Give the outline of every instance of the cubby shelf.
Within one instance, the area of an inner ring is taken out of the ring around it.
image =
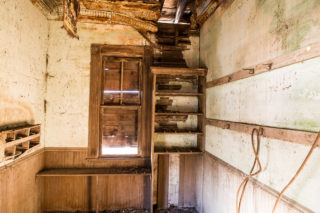
[[[30,152],[33,149],[40,146],[40,129],[41,129],[40,125],[28,125],[26,126],[13,128],[6,130],[0,132],[0,161],[3,162],[1,161],[13,160],[17,158],[25,155]]]

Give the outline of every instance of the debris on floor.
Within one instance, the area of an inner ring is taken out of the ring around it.
[[[192,207],[193,208],[183,207],[179,207],[171,206],[171,207],[167,209],[157,210],[156,213],[197,213],[196,209]]]

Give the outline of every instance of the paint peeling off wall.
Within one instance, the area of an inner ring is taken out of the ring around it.
[[[197,135],[183,134],[174,135],[170,134],[155,134],[154,139],[154,146],[157,147],[197,147]]]
[[[199,66],[199,46],[200,40],[199,36],[189,36],[189,37],[191,44],[187,46],[188,50],[185,50],[181,53],[183,53],[183,57],[186,62],[187,66],[187,67],[194,68],[198,68]]]
[[[270,72],[208,89],[207,92],[207,118],[258,124],[269,126],[279,127],[311,131],[320,131],[320,110],[319,106],[320,98],[320,86],[319,82],[320,76],[320,57]]]
[[[88,128],[89,86],[90,62],[91,52],[90,47],[92,43],[105,44],[130,45],[146,45],[144,38],[135,30],[131,27],[120,25],[111,25],[83,23],[78,23],[78,32],[80,40],[68,38],[65,30],[61,29],[62,22],[54,21],[50,21],[49,44],[48,86],[47,103],[47,124],[46,147],[88,147]]]
[[[217,11],[201,28],[200,39],[200,64],[208,66],[208,81],[210,81],[242,69],[276,57],[320,41],[319,33],[320,31],[320,4],[318,0],[271,0],[267,1],[261,0],[227,0]]]
[[[169,155],[169,174],[168,193],[168,206],[172,205],[177,206],[178,206],[179,202],[179,186],[180,168],[180,159],[178,154],[176,155]]]
[[[198,99],[197,97],[189,96],[157,96],[156,99],[156,106],[157,112],[198,112]]]
[[[9,1],[0,1],[0,80],[0,127],[15,125],[19,125],[27,123],[44,125],[44,108],[45,86],[46,58],[48,39],[48,22],[38,9],[34,7],[30,1],[26,0],[11,0]],[[43,146],[43,137],[40,142]]]
[[[202,27],[200,38],[200,60],[208,69],[208,81],[219,78],[237,71],[315,43],[320,43],[320,3],[316,0],[269,0],[228,0],[217,11]],[[269,72],[207,89],[207,118],[264,125],[275,127],[312,131],[320,131],[320,92],[319,79],[320,59],[319,57]],[[264,138],[261,142],[261,156],[263,171],[256,179],[279,192],[288,182],[298,169],[311,146],[299,145],[283,141],[273,140]],[[206,150],[231,165],[248,174],[254,159],[252,152],[250,135],[207,126],[206,137]],[[317,148],[301,175],[285,194],[299,203],[316,212],[320,212],[317,195],[320,189],[319,179],[320,173],[317,164],[320,159],[320,152]],[[261,202],[257,205],[249,202],[243,206],[245,212],[269,212],[270,206],[265,207]],[[223,198],[216,206],[221,208],[220,203],[233,206],[237,188],[231,188],[229,192],[233,197]],[[248,189],[245,196],[245,202],[250,200],[252,193]],[[218,186],[219,195],[223,197],[223,189]],[[268,195],[261,193],[262,199],[269,200]],[[210,206],[209,201],[204,200],[204,206]],[[274,204],[268,202],[268,206]]]

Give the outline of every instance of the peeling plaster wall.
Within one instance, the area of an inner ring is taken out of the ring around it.
[[[199,66],[199,46],[200,39],[199,41],[199,36],[189,36],[189,37],[191,44],[187,46],[188,49],[183,51],[183,57],[186,62],[187,66],[187,67],[194,68],[198,68]]]
[[[260,0],[229,0],[221,6],[214,15],[210,17],[201,29],[200,40],[200,63],[208,68],[208,81],[218,78],[298,49],[320,42],[320,1],[314,0],[272,0],[268,1]],[[310,131],[320,131],[320,86],[319,82],[320,58],[315,58],[310,60],[249,78],[207,89],[207,118],[265,125],[270,126]],[[299,145],[288,142],[263,138],[261,142],[261,158],[263,171],[256,179],[278,191],[285,186],[298,169],[309,150],[310,146]],[[254,159],[249,135],[207,125],[206,150],[224,161],[246,173],[248,173]],[[301,175],[285,194],[290,198],[316,212],[320,212],[320,206],[318,202],[320,187],[319,181],[320,171],[318,164],[320,157],[319,148],[314,153]],[[204,207],[215,209],[222,209],[224,205],[232,205],[235,211],[234,198],[236,194],[237,185],[229,197],[225,197],[223,201],[215,203],[207,203],[204,199]],[[250,209],[247,205],[242,208],[243,212],[269,212],[268,208],[256,206],[260,211]],[[204,187],[205,193],[210,194],[213,189]]]
[[[3,127],[13,125],[17,125],[25,123],[38,124],[42,124],[42,131],[44,126],[44,108],[45,86],[46,59],[48,39],[48,21],[41,13],[29,0],[0,0],[0,89],[0,126]],[[41,143],[43,146],[43,136],[44,130],[42,133]]]
[[[249,66],[249,67],[275,57],[320,41],[319,33],[320,29],[320,1],[315,0],[226,0],[209,20],[201,27],[200,38],[200,63],[209,67],[208,81],[224,76]]]
[[[47,96],[47,112],[46,147],[88,147],[89,91],[90,60],[91,54],[90,47],[92,43],[105,44],[128,45],[148,45],[143,38],[137,31],[130,27],[121,25],[110,25],[86,23],[79,23],[78,28],[79,40],[70,38],[63,28],[61,30],[62,22],[54,21],[49,21],[49,54]]]
[[[179,175],[180,169],[180,159],[178,154],[173,154],[175,155],[169,155],[169,172],[168,195],[168,206],[172,205],[177,206],[178,206],[179,202],[179,181],[180,173]]]

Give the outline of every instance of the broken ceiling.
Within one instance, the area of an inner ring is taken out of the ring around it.
[[[204,19],[208,17],[207,8],[212,12],[218,5],[221,0],[159,0],[78,0],[74,0],[80,4],[80,12],[77,21],[82,22],[93,22],[113,24],[122,24],[131,26],[143,33],[150,32],[154,33],[158,31],[158,23],[191,24],[191,28],[196,29],[199,17],[202,24]],[[29,0],[35,5],[40,8],[49,20],[64,20],[64,0]]]

